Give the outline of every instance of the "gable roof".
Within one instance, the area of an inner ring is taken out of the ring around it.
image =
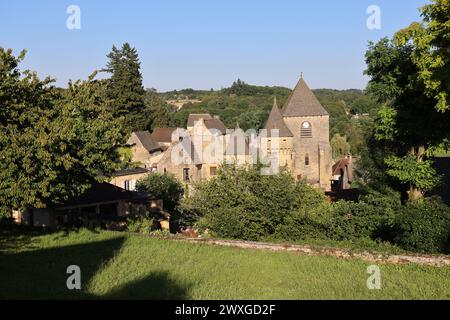
[[[310,89],[302,77],[299,81],[294,89],[288,98],[282,110],[282,115],[285,117],[293,117],[316,116],[324,116],[329,114],[320,103],[314,94]]]
[[[146,150],[151,153],[158,150],[161,150],[161,146],[156,142],[153,139],[149,131],[136,131],[138,132],[133,132],[138,139]]]
[[[177,130],[177,128],[155,128],[151,135],[152,139],[157,142],[162,143],[171,143],[172,141],[172,135],[175,130]]]
[[[293,137],[293,135],[285,123],[282,117],[282,115],[278,107],[277,102],[275,97],[272,109],[268,119],[266,123],[265,129],[267,130],[267,136],[271,138],[271,131],[277,129],[279,130],[279,137]]]
[[[207,129],[215,129],[219,130],[222,134],[225,134],[226,132],[226,127],[221,120],[217,118],[212,118],[214,119],[208,119],[204,121],[205,125]]]
[[[210,114],[189,114],[188,120],[187,127],[194,127],[195,122],[201,120],[199,119],[208,120],[213,119]]]

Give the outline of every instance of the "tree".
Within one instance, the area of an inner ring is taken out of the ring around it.
[[[106,71],[112,74],[109,81],[107,93],[112,102],[112,110],[115,117],[124,117],[124,128],[127,133],[139,130],[144,130],[146,126],[146,119],[143,111],[144,107],[145,91],[142,84],[142,76],[140,72],[140,63],[136,49],[131,47],[128,43],[124,43],[121,49],[118,49],[113,45],[112,50],[107,56],[109,60]]]
[[[148,129],[153,129],[159,127],[166,127],[170,126],[172,117],[176,110],[176,108],[166,103],[158,94],[155,90],[146,90],[145,97],[145,109],[144,113],[147,120],[146,127]]]
[[[171,174],[164,174],[152,173],[137,182],[136,189],[139,191],[148,193],[159,199],[163,200],[163,205],[166,210],[172,213],[178,205],[184,192],[183,187],[177,179]]]
[[[424,82],[425,88],[425,93],[430,97],[434,97],[436,111],[444,112],[450,109],[450,56],[449,52],[450,44],[450,39],[448,35],[450,34],[450,0],[432,0],[430,4],[426,5],[421,9],[424,22],[420,23],[415,22],[407,28],[402,30],[396,34],[396,41],[401,44],[412,42],[415,49],[412,56],[412,60],[419,70],[419,77]]]
[[[331,144],[333,153],[333,158],[336,159],[341,158],[344,156],[348,155],[350,152],[350,145],[347,141],[347,137],[346,136],[342,136],[339,134],[335,134],[331,140]]]
[[[394,152],[394,158],[387,158],[388,174],[409,185],[408,195],[411,201],[422,197],[425,191],[432,189],[436,185],[435,173],[430,161],[427,157],[427,151],[443,142],[449,135],[448,122],[450,118],[450,113],[441,114],[436,108],[436,99],[427,95],[425,91],[425,83],[419,75],[419,70],[414,61],[413,56],[416,49],[412,43],[402,43],[384,38],[376,44],[370,43],[369,48],[366,54],[367,69],[365,73],[371,77],[367,90],[376,97],[380,103],[385,103],[384,107],[380,110],[377,122],[375,138],[379,141],[384,141]],[[398,168],[408,166],[411,176],[406,179],[398,174]],[[412,168],[411,157],[415,158],[416,167]],[[422,170],[429,170],[425,175]]]
[[[121,129],[112,116],[106,99],[104,82],[93,80],[94,75],[84,82],[70,83],[68,89],[63,91],[51,86],[53,79],[40,80],[35,73],[28,71],[21,73],[18,66],[25,56],[25,51],[21,52],[18,57],[13,56],[12,51],[0,48],[0,127],[0,202],[7,208],[21,209],[27,207],[45,207],[58,204],[69,198],[80,194],[89,188],[94,180],[100,181],[115,168],[116,152],[116,145],[122,143]]]

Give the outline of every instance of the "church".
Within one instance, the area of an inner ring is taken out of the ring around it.
[[[132,147],[133,161],[139,163],[141,171],[136,175],[136,170],[130,175],[122,173],[119,180],[115,179],[112,183],[126,189],[132,189],[135,184],[135,180],[153,172],[165,173],[170,172],[186,184],[212,178],[216,175],[220,164],[234,162],[240,164],[252,163],[251,146],[249,140],[238,127],[232,131],[228,130],[219,117],[208,114],[190,114],[186,129],[176,128],[156,128],[151,135],[149,132],[137,132],[132,134],[129,143]],[[282,108],[280,109],[275,99],[265,127],[268,133],[265,142],[269,153],[276,154],[278,166],[288,169],[296,180],[305,180],[312,185],[327,191],[331,190],[332,170],[332,154],[329,136],[329,114],[320,103],[303,78],[302,76]],[[219,139],[223,148],[216,158],[206,160],[197,156],[212,146],[203,143],[200,149],[193,146],[187,153],[191,161],[184,162],[174,161],[174,151],[186,146],[186,140],[182,142],[181,131],[185,132],[189,141],[195,141],[199,134],[204,141],[214,141],[209,138]],[[235,142],[240,136],[246,141],[242,147]],[[272,136],[273,131],[279,133]]]
[[[332,152],[329,137],[329,114],[320,103],[308,86],[302,77],[288,98],[281,111],[275,101],[265,127],[269,131],[275,129],[279,129],[278,145],[280,149],[279,153],[280,157],[280,165],[288,168],[296,179],[306,179],[310,184],[318,186],[324,190],[329,191],[331,187],[332,171]]]

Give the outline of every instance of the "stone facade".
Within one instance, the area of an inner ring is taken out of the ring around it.
[[[267,137],[262,138],[261,148],[267,148],[267,153],[277,158],[279,167],[288,169],[297,180],[305,179],[311,184],[327,191],[331,190],[332,170],[332,153],[329,138],[329,115],[308,87],[302,77],[280,111],[275,99],[273,107],[266,124]],[[162,149],[157,151],[152,141],[146,144],[142,137],[149,138],[140,134],[141,138],[130,141],[136,146],[133,150],[134,158],[154,167],[155,171],[162,173],[167,172],[174,174],[179,180],[188,183],[209,179],[216,175],[218,167],[225,161],[242,165],[250,163],[250,150],[249,138],[239,128],[229,133],[218,117],[214,117],[209,114],[191,114],[188,120],[187,129],[166,129],[173,133],[172,143],[167,143],[167,137],[157,139],[162,140],[159,144]],[[221,148],[216,150],[212,159],[204,157],[205,151],[211,150],[216,142],[220,142]],[[184,152],[185,161],[181,161],[176,155]],[[159,137],[163,136],[161,129],[153,137]],[[199,140],[203,141],[200,145],[195,142]]]

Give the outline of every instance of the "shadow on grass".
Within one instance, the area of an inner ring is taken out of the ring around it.
[[[185,299],[190,286],[181,286],[166,272],[153,273],[143,278],[127,284],[102,296],[96,296],[84,291],[96,273],[112,259],[121,248],[126,238],[120,237],[101,241],[54,248],[44,249],[14,253],[0,253],[0,299],[130,299]],[[80,266],[82,290],[68,290],[66,284],[67,279],[70,275],[66,273],[67,267],[71,265]],[[10,238],[9,246],[29,245],[31,234],[15,235]],[[1,237],[4,242],[5,237]]]
[[[99,298],[116,299],[143,299],[178,300],[188,299],[188,292],[191,287],[191,284],[180,285],[178,281],[172,279],[169,273],[164,271],[165,272],[158,272],[152,273],[144,278],[128,283],[124,286],[114,290]]]

